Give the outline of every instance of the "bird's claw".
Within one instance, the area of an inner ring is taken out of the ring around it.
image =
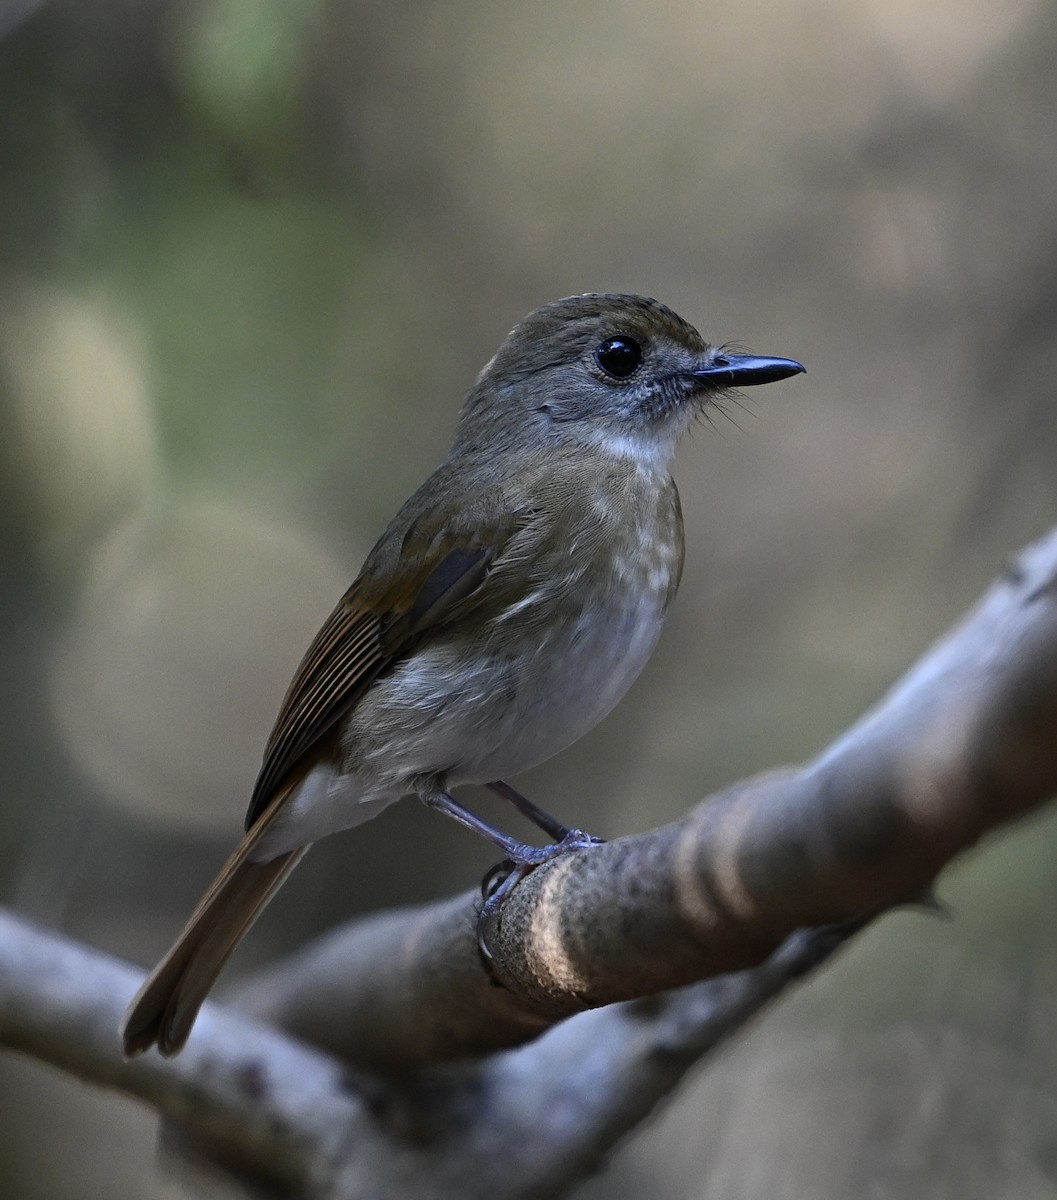
[[[494,958],[487,944],[486,931],[489,924],[497,917],[506,898],[521,880],[536,868],[553,859],[603,844],[605,840],[576,829],[570,829],[560,841],[543,847],[523,846],[489,870],[482,880],[481,889],[483,900],[477,919],[477,940],[479,952],[487,965]]]

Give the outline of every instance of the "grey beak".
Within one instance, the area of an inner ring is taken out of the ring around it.
[[[719,354],[706,365],[692,372],[694,378],[710,381],[718,387],[743,387],[775,382],[806,371],[804,366],[795,360],[747,355]]]

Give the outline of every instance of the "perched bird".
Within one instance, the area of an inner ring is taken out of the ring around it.
[[[449,456],[402,507],[306,653],[282,704],[250,802],[245,835],[194,911],[172,948],[147,979],[125,1017],[122,1032],[126,1056],[156,1045],[164,1056],[179,1052],[225,960],[313,841],[366,820],[410,793],[494,843],[514,867],[498,894],[547,857],[587,847],[594,840],[547,815],[502,781],[565,749],[600,721],[622,697],[651,654],[681,577],[684,543],[679,497],[668,467],[677,442],[699,413],[727,390],[784,379],[805,369],[796,361],[733,354],[707,344],[693,327],[656,300],[632,295],[587,294],[547,303],[516,326],[480,374],[463,407]],[[484,783],[514,803],[556,841],[543,849],[525,845],[491,827],[452,797],[450,789],[464,783]]]

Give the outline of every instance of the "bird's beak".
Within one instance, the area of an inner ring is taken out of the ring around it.
[[[743,387],[775,382],[806,371],[804,366],[795,360],[747,355],[718,354],[706,364],[692,372],[693,378],[712,383],[718,387]]]

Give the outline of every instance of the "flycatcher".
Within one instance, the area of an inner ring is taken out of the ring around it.
[[[230,953],[314,840],[369,819],[408,793],[490,840],[514,868],[485,905],[495,905],[524,872],[555,855],[587,847],[594,840],[547,815],[502,781],[565,749],[600,721],[622,697],[651,654],[680,580],[685,545],[679,497],[668,468],[677,442],[696,417],[728,390],[785,379],[805,369],[793,360],[732,354],[708,344],[692,326],[656,300],[632,295],[589,294],[555,301],[533,312],[512,331],[479,376],[463,407],[449,456],[402,507],[309,648],[291,684],[268,742],[249,808],[245,835],[133,1002],[123,1024],[124,1050],[131,1057],[156,1043],[163,1056],[177,1053],[185,1043],[201,1005]],[[453,786],[484,783],[512,802],[555,840],[543,849],[525,845],[491,827],[451,796]]]

